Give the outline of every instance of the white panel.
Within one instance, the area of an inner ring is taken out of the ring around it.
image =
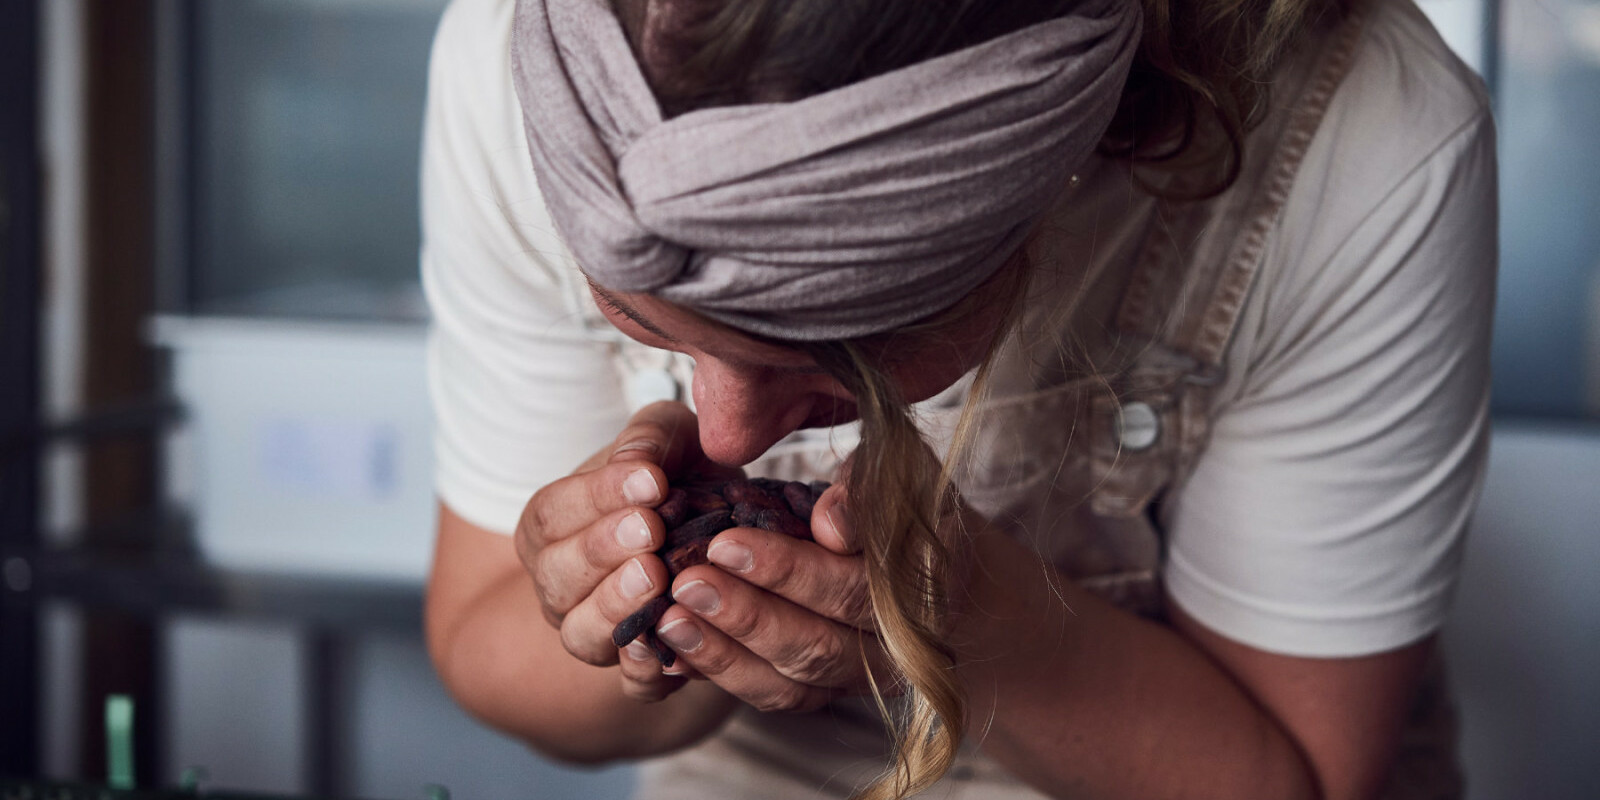
[[[186,619],[173,622],[166,628],[167,751],[167,773],[175,778],[189,767],[204,767],[208,776],[205,785],[207,789],[299,794],[304,791],[300,736],[303,724],[301,650],[292,631],[284,627]]]
[[[1471,800],[1532,797],[1544,800],[1593,800],[1600,791],[1600,647],[1600,584],[1594,577],[1600,562],[1600,434],[1501,425],[1496,429],[1485,491],[1472,535],[1455,611],[1446,631],[1446,643],[1463,718],[1463,751]]]
[[[424,331],[420,326],[333,325],[224,319],[165,319],[154,328],[157,340],[173,349],[175,388],[188,413],[189,427],[171,446],[177,468],[169,493],[193,498],[199,546],[212,563],[239,569],[331,573],[423,580],[430,560],[435,521],[430,416],[425,382]]]

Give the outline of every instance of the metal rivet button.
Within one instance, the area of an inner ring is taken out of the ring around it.
[[[1123,447],[1128,450],[1135,451],[1147,449],[1157,441],[1160,433],[1160,419],[1154,408],[1145,402],[1131,402],[1120,407],[1116,421],[1117,435]]]

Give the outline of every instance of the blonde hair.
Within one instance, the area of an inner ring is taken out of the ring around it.
[[[949,770],[966,729],[967,699],[957,680],[955,655],[947,643],[950,596],[966,543],[952,476],[966,449],[994,358],[1019,318],[1030,271],[1025,250],[1019,250],[1005,266],[956,307],[896,333],[860,341],[796,343],[856,398],[862,431],[846,481],[851,522],[861,538],[876,636],[898,672],[907,705],[902,717],[892,714],[874,675],[871,690],[892,736],[892,762],[882,777],[856,795],[861,800],[895,800],[928,788]],[[992,315],[993,336],[975,376],[948,452],[942,460],[934,458],[896,384],[877,354],[898,346],[926,347],[968,314]]]

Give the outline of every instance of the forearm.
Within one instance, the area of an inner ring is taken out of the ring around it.
[[[971,731],[986,751],[1026,781],[1053,796],[1096,798],[1315,798],[1312,772],[1287,733],[1205,654],[1172,629],[1125,613],[1080,589],[1040,563],[1040,557],[1001,535],[980,538],[972,584],[972,604],[957,626],[958,649],[966,655],[959,671],[970,700]]]
[[[644,703],[623,694],[617,667],[596,667],[578,660],[563,648],[559,632],[545,620],[532,583],[516,559],[508,538],[473,529],[445,508],[441,508],[441,542],[429,585],[426,623],[428,644],[437,672],[458,703],[475,716],[552,757],[585,764],[639,758],[686,747],[719,727],[736,704],[712,684],[694,681],[659,703]]]

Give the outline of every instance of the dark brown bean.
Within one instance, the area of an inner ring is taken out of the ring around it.
[[[689,495],[685,490],[678,488],[670,488],[666,498],[655,510],[668,530],[675,528],[683,524],[690,517],[691,507]]]
[[[808,521],[817,498],[830,485],[821,481],[804,484],[763,478],[716,481],[698,479],[673,487],[657,510],[667,528],[664,544],[657,552],[673,578],[689,567],[707,563],[706,552],[712,539],[719,533],[738,524],[803,539],[811,539]],[[653,599],[613,629],[613,642],[620,648],[641,637],[665,668],[674,665],[677,655],[659,639],[653,628],[673,601],[668,594]]]
[[[653,628],[644,634],[644,641],[652,650],[658,660],[663,667],[670,667],[675,663],[676,653],[658,637]]]
[[[805,484],[797,482],[790,482],[784,486],[783,493],[784,498],[793,514],[809,524],[816,498],[811,489]]]
[[[754,518],[749,526],[803,540],[811,538],[811,532],[808,525],[789,512],[775,509],[761,509],[755,513]]]
[[[730,481],[723,489],[723,497],[731,504],[736,506],[742,503],[759,508],[775,508],[787,510],[787,504],[783,499],[780,488],[773,492],[752,481]]]
[[[771,478],[758,477],[749,479],[749,482],[766,492],[776,496],[781,496],[783,489],[789,482]]]
[[[667,568],[669,577],[674,578],[685,569],[707,563],[706,554],[712,537],[706,537],[687,541],[667,551],[661,556]]]
[[[669,595],[660,595],[652,599],[616,626],[613,632],[613,642],[619,649],[624,647],[642,634],[653,631],[656,624],[664,613],[674,602]]]
[[[683,543],[699,539],[707,539],[735,525],[734,515],[725,509],[696,517],[673,529],[668,530],[662,547],[663,550],[671,549]]]
[[[697,514],[704,514],[719,510],[727,509],[730,505],[719,493],[697,488],[690,488],[685,490],[690,508]]]

